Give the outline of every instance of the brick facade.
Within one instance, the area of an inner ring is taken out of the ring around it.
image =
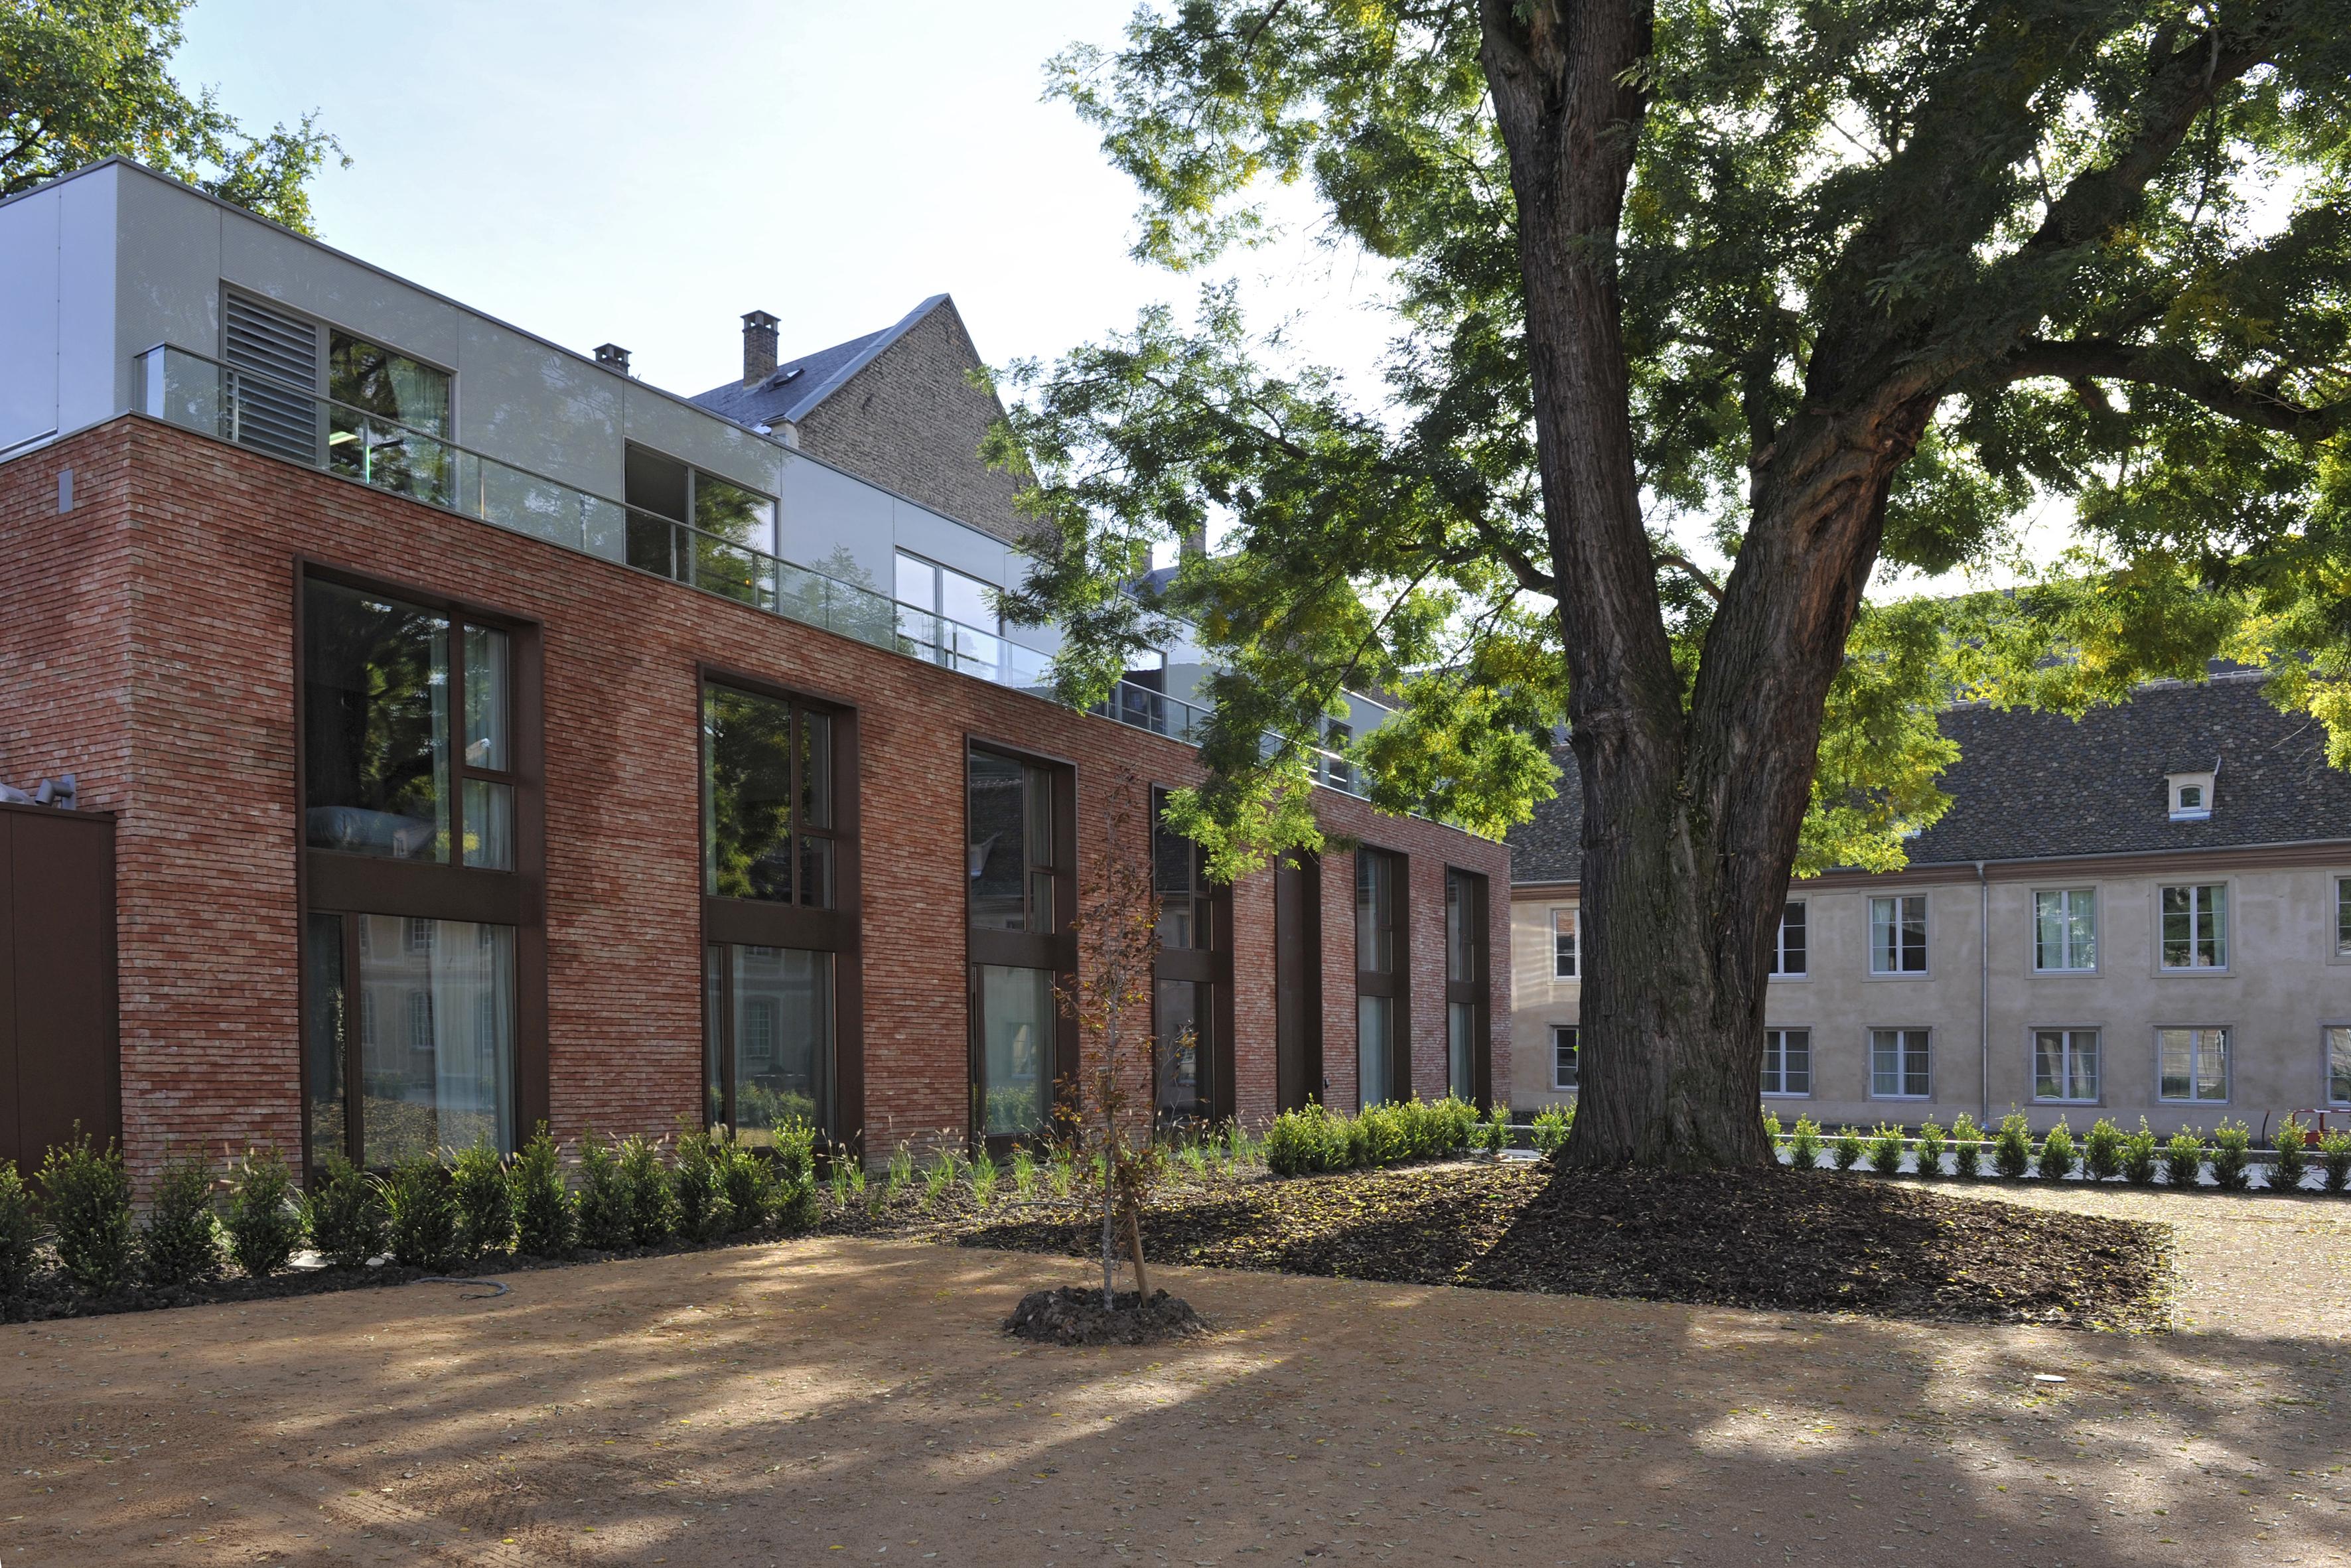
[[[862,827],[863,1041],[867,1149],[966,1124],[967,1097],[964,873],[957,839],[967,741],[988,740],[1075,766],[1081,822],[1101,821],[1104,784],[1125,769],[1142,784],[1183,785],[1199,776],[1192,749],[598,560],[141,419],[126,417],[0,468],[0,778],[76,769],[85,807],[117,810],[123,1117],[126,1144],[143,1175],[174,1145],[299,1146],[296,602],[304,559],[537,623],[544,659],[548,1097],[555,1133],[665,1131],[698,1107],[702,1033],[697,669],[732,668],[857,710]],[[1445,1083],[1443,870],[1448,862],[1489,878],[1492,1082],[1509,1084],[1509,865],[1504,847],[1319,790],[1325,829],[1408,857],[1413,1086],[1440,1093]],[[1232,889],[1237,1109],[1253,1123],[1274,1110],[1273,877],[1261,872]],[[1328,1099],[1353,1104],[1353,868],[1335,843],[1322,873]],[[56,515],[57,473],[75,469],[75,509]],[[1081,880],[1102,835],[1081,833]]]

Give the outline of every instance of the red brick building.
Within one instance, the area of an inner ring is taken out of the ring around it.
[[[999,586],[1020,559],[998,539],[626,374],[624,353],[574,356],[126,163],[108,163],[0,206],[0,285],[37,306],[0,341],[0,779],[76,775],[79,810],[113,813],[120,1132],[142,1172],[181,1143],[354,1150],[371,1164],[436,1143],[671,1129],[681,1115],[751,1126],[796,1111],[877,1155],[904,1140],[1033,1132],[1077,1058],[1046,988],[1074,962],[1068,916],[1098,856],[1151,856],[1166,902],[1158,1002],[1165,1034],[1196,1040],[1196,1060],[1165,1050],[1155,1092],[1171,1118],[1259,1121],[1311,1095],[1352,1109],[1364,1061],[1395,1096],[1507,1086],[1509,859],[1503,846],[1315,789],[1331,849],[1315,862],[1208,889],[1189,850],[1138,820],[1115,852],[1106,840],[1115,787],[1178,788],[1200,777],[1167,681],[1141,680],[1105,713],[1077,713],[1032,692],[1051,636],[958,620],[952,580]],[[875,555],[894,562],[895,597],[870,589]],[[911,600],[907,571],[929,569],[939,598]]]

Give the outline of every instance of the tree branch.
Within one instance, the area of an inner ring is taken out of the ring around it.
[[[1654,556],[1655,564],[1660,567],[1671,567],[1679,570],[1719,605],[1723,601],[1724,594],[1720,586],[1707,573],[1686,557],[1672,552]]]
[[[2134,345],[2101,339],[2062,340],[2034,339],[1998,364],[1998,371],[2010,381],[2045,377],[2078,383],[2094,378],[2165,387],[2234,421],[2307,441],[2320,440],[2351,426],[2351,398],[2314,406],[2296,402],[2264,385],[2238,381],[2220,368],[2179,350]]]

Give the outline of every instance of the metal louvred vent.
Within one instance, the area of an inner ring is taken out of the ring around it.
[[[233,371],[226,409],[231,423],[229,438],[241,444],[315,466],[320,458],[319,405],[313,401],[318,381],[318,333],[312,325],[233,294],[226,298],[224,360]]]

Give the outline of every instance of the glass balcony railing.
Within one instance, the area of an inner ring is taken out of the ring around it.
[[[172,345],[160,344],[138,355],[137,410],[160,421],[356,480],[371,487],[632,567],[749,606],[996,684],[1045,696],[1050,693],[1052,655],[777,557],[748,543],[721,537],[468,450],[442,436]],[[1121,724],[1192,744],[1202,737],[1208,709],[1123,681],[1109,698],[1089,711]],[[1360,770],[1322,752],[1315,769],[1318,781],[1353,795],[1365,794]]]

